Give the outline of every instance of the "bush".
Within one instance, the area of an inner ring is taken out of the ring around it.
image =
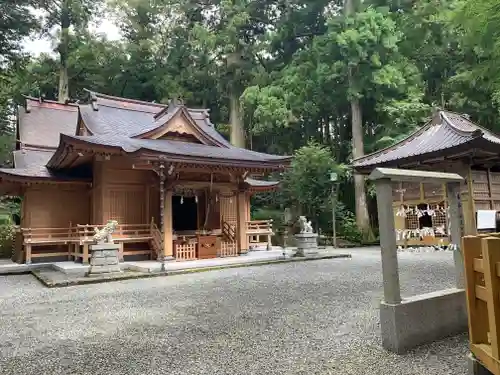
[[[0,225],[0,258],[11,258],[12,254],[13,242],[15,238],[16,226],[11,224],[5,225]]]

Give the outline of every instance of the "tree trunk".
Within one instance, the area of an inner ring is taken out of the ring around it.
[[[365,239],[372,238],[373,234],[370,227],[365,188],[365,180],[362,175],[354,174],[356,222]],[[362,110],[359,98],[353,95],[350,101],[351,111],[352,143],[352,152],[353,160],[364,155],[363,129]],[[345,0],[344,7],[344,12],[347,17],[354,16],[356,9],[355,0]],[[351,66],[348,71],[349,86],[352,92],[356,94],[355,86],[355,80]]]
[[[365,180],[363,176],[358,174],[354,174],[355,198],[355,203],[356,219],[358,227],[366,237],[371,237],[371,232],[366,197],[365,184]],[[359,99],[353,98],[351,101],[351,113],[352,135],[352,150],[353,158],[358,158],[364,155],[363,133],[362,128],[362,111]]]
[[[230,94],[230,125],[231,129],[230,134],[230,141],[232,145],[237,147],[244,148],[245,146],[245,136],[240,105],[240,96],[238,92],[232,87]]]
[[[61,18],[61,29],[60,42],[58,47],[58,51],[60,56],[60,71],[58,93],[58,101],[63,103],[69,99],[69,87],[68,64],[68,56],[69,34],[70,21],[69,8],[69,1],[67,0],[62,1]]]

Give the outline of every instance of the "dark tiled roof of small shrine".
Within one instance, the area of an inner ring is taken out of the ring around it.
[[[24,149],[20,150],[13,151],[14,161],[14,168],[27,168],[35,166],[45,166],[50,159],[54,153],[54,150],[41,150]]]
[[[78,136],[61,135],[60,148],[57,150],[63,150],[66,144],[74,144],[78,143],[115,148],[125,153],[132,153],[148,151],[164,155],[171,160],[187,157],[198,158],[209,160],[213,160],[214,163],[226,161],[235,162],[239,161],[255,163],[256,165],[264,167],[284,163],[288,163],[291,157],[266,154],[231,146],[227,147],[221,147],[192,143],[167,140],[139,139],[119,136],[108,135]],[[57,151],[53,158],[49,162],[47,166],[57,168],[58,153]]]
[[[21,144],[26,145],[53,148],[58,147],[60,134],[75,134],[75,131],[78,118],[78,106],[75,104],[64,104],[52,101],[41,101],[34,98],[26,97],[26,107],[18,106],[19,135],[19,140]]]
[[[386,165],[397,164],[398,161],[412,159],[425,160],[426,157],[431,157],[437,153],[446,154],[456,149],[460,148],[465,149],[469,146],[471,150],[482,142],[481,144],[486,144],[490,143],[495,147],[500,147],[500,137],[489,131],[475,124],[463,115],[446,111],[440,111],[435,114],[433,118],[421,128],[403,140],[391,146],[354,160],[352,164],[356,170],[367,170]]]
[[[88,129],[95,135],[103,135],[110,134],[128,137],[137,137],[141,135],[152,131],[158,128],[174,116],[183,105],[172,103],[168,105],[121,98],[93,92],[90,92],[94,99],[94,104],[80,105],[80,112],[83,120]],[[208,109],[196,109],[184,107],[189,115],[199,128],[209,137],[215,139],[219,144],[228,147],[230,146],[229,142],[216,130],[210,121]]]
[[[8,176],[22,178],[48,179],[55,180],[66,180],[70,181],[79,180],[86,180],[84,179],[76,178],[60,172],[51,170],[46,167],[47,163],[54,154],[54,150],[38,150],[25,149],[14,151],[14,162],[15,168],[0,168],[0,178]]]

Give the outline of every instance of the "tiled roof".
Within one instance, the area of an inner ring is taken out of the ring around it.
[[[114,134],[129,137],[135,137],[158,128],[175,115],[180,105],[167,105],[120,98],[92,92],[95,98],[96,111],[92,105],[80,105],[80,110],[83,120],[90,131],[95,135]],[[198,127],[210,137],[215,139],[219,143],[229,146],[229,142],[215,129],[208,116],[208,110],[204,109],[185,108]],[[163,112],[159,118],[155,116],[161,112]]]
[[[462,115],[446,111],[439,111],[434,118],[421,128],[403,140],[389,147],[357,159],[352,162],[355,169],[368,168],[373,168],[387,164],[392,162],[413,157],[417,157],[423,160],[427,154],[443,151],[455,148],[459,146],[463,146],[472,141],[481,138],[494,144],[500,144],[500,138],[491,132],[476,125]]]
[[[22,144],[27,145],[54,148],[58,146],[60,134],[75,134],[78,116],[78,107],[73,104],[64,104],[51,101],[41,101],[31,98],[26,98],[26,107],[18,106],[19,126],[19,140]]]
[[[54,153],[54,150],[49,151],[41,150],[31,150],[28,149],[24,150],[20,150],[14,151],[14,162],[15,168],[0,168],[0,178],[13,177],[59,180],[66,180],[70,181],[78,179],[57,171],[52,171],[45,166]]]
[[[115,147],[127,153],[132,153],[140,151],[150,151],[172,156],[182,157],[186,156],[213,159],[218,160],[245,161],[259,163],[279,163],[280,161],[287,162],[291,157],[266,154],[231,146],[227,148],[200,144],[167,140],[159,140],[131,138],[107,134],[108,135],[80,136],[66,136],[62,138],[61,144],[66,140],[70,141],[74,140],[86,143],[110,147]]]
[[[118,148],[122,152],[150,151],[167,155],[173,159],[187,157],[206,159],[211,163],[241,161],[251,165],[274,168],[289,161],[289,157],[266,154],[234,147],[215,129],[209,118],[208,110],[187,108],[181,104],[172,102],[168,105],[138,101],[90,92],[93,101],[89,104],[67,104],[31,98],[26,98],[26,107],[19,107],[19,134],[21,149],[14,152],[14,169],[0,169],[0,175],[3,179],[11,177],[26,177],[65,180],[74,179],[55,170],[58,165],[49,165],[54,153],[62,152],[63,140],[68,140]],[[215,146],[166,140],[139,139],[140,135],[153,131],[162,126],[181,109],[193,120],[199,131],[203,132]],[[92,136],[75,136],[79,115],[92,134]],[[246,179],[249,185],[263,188],[275,186],[275,182]]]
[[[14,159],[14,168],[27,168],[35,166],[45,166],[50,159],[54,153],[54,150],[39,150],[24,149],[20,150],[13,151]]]
[[[23,149],[14,151],[14,162],[15,168],[0,168],[0,178],[26,178],[45,179],[63,181],[86,181],[82,178],[77,178],[58,171],[54,171],[47,168],[46,165],[55,152],[54,150],[45,150]]]
[[[278,181],[270,181],[260,180],[252,178],[245,178],[245,183],[249,185],[249,186],[258,190],[259,188],[264,190],[268,190],[271,188],[276,187],[281,183]]]

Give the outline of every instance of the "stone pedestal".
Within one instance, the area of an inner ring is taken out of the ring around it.
[[[297,251],[294,256],[304,256],[310,253],[317,253],[318,249],[317,238],[318,240],[318,233],[299,233],[294,236],[296,241]]]
[[[99,244],[90,246],[91,255],[90,262],[90,267],[87,276],[106,274],[113,273],[117,273],[121,272],[119,261],[119,252],[120,248],[119,244],[105,243],[107,244]]]

